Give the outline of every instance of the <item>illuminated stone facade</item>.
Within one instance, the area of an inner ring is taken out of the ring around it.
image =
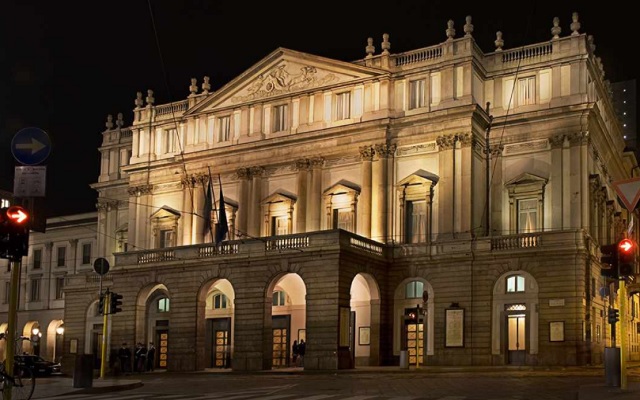
[[[561,37],[557,28],[546,42],[506,50],[499,31],[495,50],[485,54],[474,41],[470,16],[460,38],[450,21],[444,43],[394,55],[386,33],[378,54],[370,38],[364,59],[346,62],[279,48],[218,89],[193,79],[186,100],[156,105],[153,91],[137,94],[132,125],[110,117],[103,135],[101,175],[93,186],[99,193],[98,253],[110,259],[109,287],[124,295],[124,312],[111,316],[110,349],[122,342],[163,342],[164,367],[178,372],[213,367],[256,370],[290,365],[291,342],[306,338],[305,369],[336,369],[370,365],[398,365],[402,351],[408,351],[410,363],[437,365],[579,365],[600,362],[610,337],[605,311],[611,298],[599,290],[606,285],[600,274],[599,245],[616,241],[626,229],[627,213],[618,203],[611,183],[628,177],[636,161],[632,153],[623,153],[624,143],[592,37],[580,32],[576,16],[569,35]],[[97,287],[79,275],[70,282],[65,309],[66,341],[74,337],[87,352],[94,348],[86,318],[96,318]],[[212,245],[203,214],[206,187],[211,178],[216,201],[223,189],[229,234],[221,245]],[[638,358],[638,296],[631,296],[635,316],[628,323],[630,356]],[[416,305],[425,311],[422,324],[412,326],[405,318]]]

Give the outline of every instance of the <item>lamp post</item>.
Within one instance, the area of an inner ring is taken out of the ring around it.
[[[39,327],[36,326],[32,328],[32,338],[31,338],[33,345],[33,351],[34,355],[39,356],[40,350],[39,343],[40,345],[40,339],[42,335],[40,331]]]
[[[60,346],[60,342],[64,333],[64,329],[65,329],[63,324],[62,324],[56,328],[56,335],[54,348],[53,361],[55,362],[57,357],[59,357],[60,351],[59,352]]]

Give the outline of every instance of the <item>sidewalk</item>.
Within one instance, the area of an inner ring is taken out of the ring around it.
[[[636,400],[640,399],[640,362],[630,362],[627,366],[627,387],[624,391],[619,387],[606,386],[603,366],[567,367],[497,366],[457,367],[422,366],[418,369],[413,368],[405,369],[395,366],[373,367],[359,367],[354,369],[323,371],[305,371],[301,368],[286,368],[251,372],[215,369],[193,372],[193,374],[225,373],[234,374],[299,374],[303,375],[324,374],[344,374],[379,373],[407,374],[423,373],[427,374],[450,373],[501,373],[501,374],[550,376],[579,375],[602,376],[602,384],[584,385],[579,388],[578,400]],[[89,393],[101,393],[119,391],[137,388],[143,386],[143,382],[134,375],[125,377],[108,377],[104,379],[97,378],[93,379],[91,388],[73,388],[73,378],[68,376],[56,376],[37,379],[36,386],[33,399],[45,398],[62,395]]]

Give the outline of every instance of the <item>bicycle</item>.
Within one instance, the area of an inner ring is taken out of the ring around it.
[[[2,398],[5,398],[5,387],[11,392],[11,400],[29,400],[32,398],[35,388],[35,374],[33,370],[33,367],[16,361],[14,358],[13,372],[12,376],[7,372],[5,364],[6,360],[0,363],[0,391],[2,394]],[[30,340],[30,338],[23,336],[19,336],[16,342],[26,340]],[[0,340],[5,338],[5,334],[0,332]]]

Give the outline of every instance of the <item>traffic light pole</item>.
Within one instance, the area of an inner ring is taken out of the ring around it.
[[[107,354],[107,345],[108,323],[108,318],[110,307],[110,294],[108,290],[107,291],[104,298],[103,319],[102,347],[101,350],[101,361],[100,378],[104,379],[106,375],[106,370],[107,362],[106,358]]]
[[[620,282],[620,315],[620,363],[621,369],[620,378],[621,390],[627,390],[627,376],[626,365],[627,351],[626,316],[627,298],[626,283],[625,279],[621,279]]]
[[[11,273],[9,306],[8,313],[8,329],[6,335],[6,360],[13,360],[15,355],[16,341],[17,310],[18,308],[18,295],[21,265],[21,261],[10,260]],[[11,400],[12,396],[12,389],[10,381],[6,381],[4,390],[3,391],[3,400]],[[6,362],[5,365],[6,371],[9,376],[13,376],[14,368],[14,362]]]

